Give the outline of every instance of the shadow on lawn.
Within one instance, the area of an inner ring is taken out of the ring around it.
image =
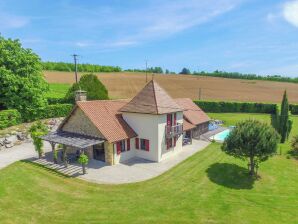
[[[287,153],[290,158],[294,158],[294,159],[298,160],[298,150],[289,150],[291,151],[287,151],[289,152]]]
[[[252,189],[253,187],[254,181],[255,179],[249,175],[248,170],[244,168],[234,164],[222,163],[215,163],[210,166],[206,171],[207,174],[210,180],[215,183],[229,188],[236,189]]]
[[[32,165],[32,166],[45,170],[50,173],[57,176],[65,178],[73,178],[69,176],[59,172],[53,169],[49,168],[44,165],[33,162],[29,160],[20,160],[20,162],[21,162]]]

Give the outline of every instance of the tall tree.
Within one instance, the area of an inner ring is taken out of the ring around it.
[[[48,85],[43,76],[40,58],[30,49],[23,48],[19,40],[6,39],[0,35],[0,104],[7,108],[13,108],[19,110],[26,118],[26,113],[29,114],[33,110],[44,106],[48,103],[44,95],[48,89]]]
[[[92,74],[84,74],[80,79],[78,83],[74,83],[70,88],[67,93],[65,97],[69,102],[74,102],[75,95],[75,91],[80,89],[83,90],[87,91],[87,99],[90,100],[104,100],[109,98],[108,95],[108,91],[104,85],[99,80],[96,75]]]
[[[179,73],[182,74],[191,74],[190,70],[187,68],[183,68],[181,72]]]
[[[244,160],[249,158],[249,170],[251,176],[255,175],[255,169],[258,163],[262,162],[268,159],[272,155],[276,153],[279,137],[278,133],[270,125],[261,122],[257,120],[248,120],[240,122],[235,126],[237,127],[233,129],[230,134],[225,140],[222,146],[222,150],[228,154],[240,159]]]
[[[284,143],[285,141],[288,137],[291,130],[292,122],[293,121],[289,120],[289,106],[288,102],[287,93],[288,92],[284,91],[283,100],[282,100],[280,116],[279,127],[279,132],[281,136],[281,143]]]

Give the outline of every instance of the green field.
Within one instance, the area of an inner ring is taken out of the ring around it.
[[[66,93],[67,93],[67,92],[71,85],[69,84],[52,83],[50,84],[49,85],[49,91],[46,96],[49,98],[64,98]]]
[[[285,153],[276,156],[261,164],[259,173],[262,178],[257,181],[252,180],[247,174],[246,163],[225,155],[220,149],[220,144],[214,143],[206,149],[196,154],[159,177],[140,183],[120,185],[98,185],[62,176],[50,170],[27,162],[18,162],[0,171],[0,217],[1,223],[135,223],[286,223],[298,223],[297,209],[298,205],[298,161],[287,156],[288,145],[283,145]],[[230,125],[234,125],[237,121],[249,116],[266,121],[270,119],[269,115],[225,114],[210,114],[210,116],[224,120]],[[294,122],[292,135],[298,133],[298,117],[293,117]]]

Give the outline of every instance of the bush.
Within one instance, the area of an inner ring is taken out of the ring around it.
[[[104,100],[109,99],[108,96],[108,91],[106,88],[97,77],[96,75],[92,74],[84,74],[80,79],[79,83],[74,83],[70,89],[69,89],[67,94],[66,94],[65,98],[67,102],[74,103],[75,99],[75,91],[79,90],[83,90],[87,92],[87,99],[90,100]]]
[[[63,104],[67,103],[67,100],[64,98],[55,98],[49,97],[47,98],[48,104],[52,105],[55,104]]]
[[[289,109],[293,116],[294,115],[298,115],[298,104],[290,104],[289,107]]]
[[[226,102],[220,101],[222,102],[212,101],[201,101],[195,100],[194,103],[196,103],[200,108],[206,112],[223,113],[233,112],[244,113],[262,113],[273,114],[276,112],[277,106],[276,104],[254,103],[252,102]]]
[[[19,124],[22,122],[21,114],[16,110],[12,109],[10,110],[6,110],[0,111],[0,129],[2,129]]]
[[[26,121],[32,121],[42,119],[59,117],[63,117],[67,116],[70,112],[72,110],[73,106],[72,104],[56,104],[52,105],[49,105],[43,108],[38,109],[34,110],[31,110],[31,113],[25,117],[22,118]]]

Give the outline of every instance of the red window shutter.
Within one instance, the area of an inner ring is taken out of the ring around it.
[[[138,149],[139,149],[139,138],[135,138],[135,148]]]
[[[127,151],[131,150],[130,149],[130,139],[127,139]]]
[[[171,126],[172,120],[172,115],[171,114],[167,114],[167,125],[170,126]]]
[[[174,124],[172,125],[176,125],[176,113],[174,113]]]
[[[120,142],[118,142],[116,143],[117,149],[117,154],[119,155],[121,152],[121,146]]]
[[[171,139],[167,139],[166,144],[167,142],[167,150],[170,149],[171,145]]]
[[[145,150],[148,151],[149,151],[149,140],[145,140]]]

